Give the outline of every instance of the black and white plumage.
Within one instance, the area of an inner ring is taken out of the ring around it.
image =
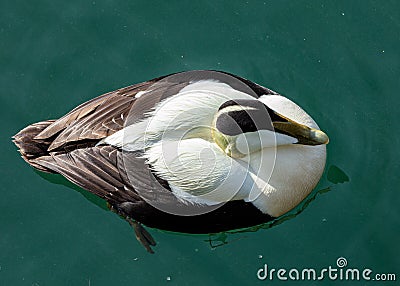
[[[304,199],[318,183],[325,165],[327,137],[308,114],[290,100],[270,90],[238,76],[216,71],[189,71],[162,77],[107,93],[82,104],[58,120],[49,120],[30,125],[13,137],[25,162],[42,171],[60,174],[81,187],[106,200],[112,208],[134,225],[137,236],[150,252],[155,243],[140,224],[161,229],[189,233],[213,233],[252,226],[266,222],[289,211]]]

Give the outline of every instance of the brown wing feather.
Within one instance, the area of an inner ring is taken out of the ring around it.
[[[37,164],[60,174],[79,186],[87,190],[115,205],[128,201],[133,201],[140,200],[139,197],[127,183],[126,185],[120,175],[118,167],[118,150],[111,146],[100,146],[74,150],[68,153],[57,154],[56,152],[51,153],[47,156],[42,156],[32,161]]]
[[[121,129],[124,122],[123,117],[127,115],[133,103],[136,99],[134,96],[140,91],[144,91],[155,82],[149,81],[147,82],[138,84],[123,88],[100,96],[80,105],[64,116],[57,120],[52,124],[46,128],[35,137],[36,140],[45,140],[50,138],[56,136],[49,147],[48,151],[52,151],[71,142],[89,139],[101,139]]]

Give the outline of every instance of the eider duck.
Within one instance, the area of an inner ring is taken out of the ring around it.
[[[182,233],[215,233],[254,226],[270,221],[288,212],[301,202],[316,186],[324,170],[328,137],[308,114],[292,101],[269,89],[238,76],[224,72],[199,70],[178,73],[161,77],[110,92],[83,103],[59,119],[42,121],[28,126],[13,137],[23,159],[32,166],[40,171],[60,174],[75,184],[107,201],[111,209],[123,217],[134,227],[136,236],[150,253],[156,243],[143,226]]]

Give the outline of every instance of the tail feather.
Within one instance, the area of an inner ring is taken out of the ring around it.
[[[56,120],[47,120],[30,125],[23,129],[14,136],[13,137],[13,141],[19,149],[22,158],[29,164],[33,167],[41,171],[52,173],[55,172],[41,165],[37,164],[34,160],[42,156],[45,156],[49,154],[48,149],[52,141],[50,140],[45,140],[35,139],[36,136]]]

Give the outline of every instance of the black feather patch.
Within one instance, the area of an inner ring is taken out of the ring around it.
[[[219,114],[216,123],[216,128],[222,133],[226,135],[233,136],[243,133],[250,132],[254,132],[258,130],[274,130],[272,123],[274,121],[283,121],[283,118],[279,117],[276,113],[261,102],[257,100],[230,100],[221,105],[219,109]]]

